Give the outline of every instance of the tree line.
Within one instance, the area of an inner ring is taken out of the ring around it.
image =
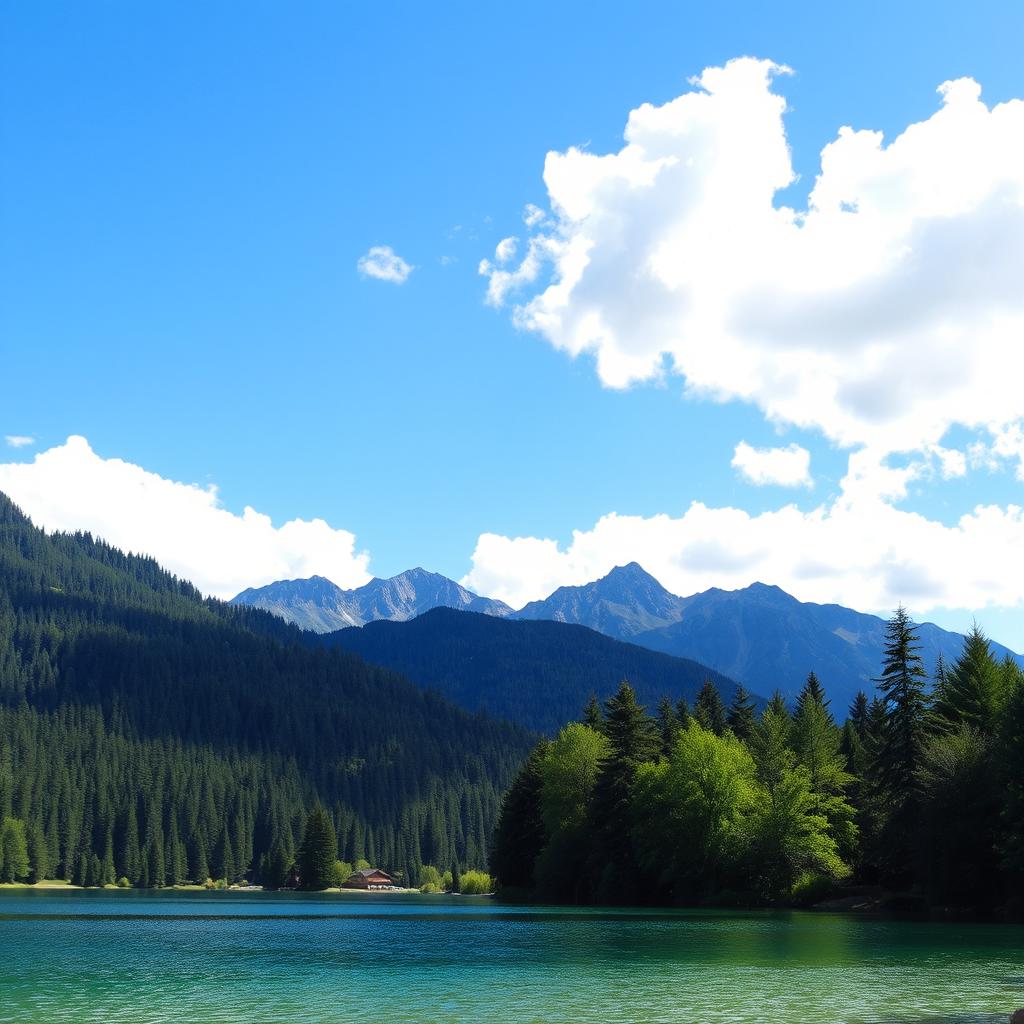
[[[483,866],[504,791],[533,741],[522,728],[471,714],[356,656],[307,644],[299,631],[267,613],[203,598],[191,585],[162,570],[154,560],[123,553],[86,534],[44,534],[0,494],[0,822],[23,835],[27,861],[3,853],[3,871],[18,878],[57,877],[88,885],[125,881],[138,886],[264,878],[274,857],[295,863],[310,809],[323,806],[336,833],[335,861],[367,860],[407,879],[417,879],[423,863]]]
[[[901,607],[887,625],[884,658],[873,699],[860,692],[840,727],[821,683],[812,672],[792,710],[777,693],[760,714],[742,688],[727,707],[712,682],[705,685],[694,704],[662,702],[653,716],[645,711],[627,682],[601,707],[593,698],[581,719],[535,747],[506,795],[492,848],[491,867],[503,892],[568,902],[689,904],[815,901],[845,881],[881,886],[916,905],[953,906],[982,912],[1004,907],[1020,914],[1024,875],[1024,674],[1014,660],[997,661],[979,627],[966,637],[962,654],[951,667],[939,662],[928,679],[913,624]]]

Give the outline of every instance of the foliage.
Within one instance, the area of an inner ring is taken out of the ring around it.
[[[424,865],[420,870],[418,882],[420,891],[426,894],[443,892],[443,882],[441,873],[437,868],[431,865]]]
[[[0,882],[27,881],[30,871],[27,842],[24,821],[11,817],[5,817],[0,824]]]
[[[533,768],[522,772],[504,811],[519,824],[499,830],[492,860],[502,888],[511,869],[519,887],[548,898],[577,902],[726,903],[768,901],[807,906],[827,897],[845,880],[906,885],[930,902],[978,911],[1009,904],[1024,912],[1024,776],[1024,674],[1015,663],[987,661],[979,630],[965,639],[964,653],[951,670],[939,665],[939,679],[989,677],[995,698],[985,702],[956,701],[952,684],[937,694],[960,718],[944,712],[945,726],[936,730],[912,623],[901,608],[887,626],[888,644],[877,697],[858,693],[841,728],[833,718],[824,686],[812,672],[791,713],[778,693],[751,723],[717,731],[710,688],[692,718],[662,702],[655,719],[646,714],[627,685],[606,705],[599,728],[574,739],[538,747]],[[577,785],[545,790],[536,763],[553,779],[576,779]],[[600,736],[608,743],[594,779]],[[741,707],[735,701],[729,715],[740,722]]]
[[[492,878],[488,873],[478,870],[467,870],[462,875],[460,892],[467,895],[481,895],[490,893],[494,891],[494,883]]]

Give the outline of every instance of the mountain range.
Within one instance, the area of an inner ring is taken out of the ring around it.
[[[306,630],[323,633],[380,620],[406,621],[434,608],[445,607],[502,617],[512,614],[512,609],[503,602],[479,597],[445,576],[419,568],[415,568],[388,579],[375,578],[359,588],[344,590],[323,576],[276,582],[263,587],[247,589],[232,599],[231,604],[252,606],[270,611]]]
[[[840,715],[859,690],[871,693],[881,665],[886,620],[838,605],[801,602],[778,587],[757,583],[733,592],[714,588],[685,598],[672,594],[635,562],[612,570],[603,578],[585,585],[561,587],[547,598],[514,611],[503,603],[475,596],[446,577],[416,569],[389,580],[375,580],[354,592],[334,588],[335,602],[325,609],[320,597],[322,578],[274,584],[238,595],[235,603],[256,604],[304,627],[326,633],[344,608],[352,619],[341,626],[359,625],[381,619],[404,621],[439,605],[514,620],[545,620],[583,626],[648,649],[698,662],[762,695],[779,690],[790,700],[798,693],[810,670],[822,679]],[[917,626],[925,665],[931,673],[940,653],[948,663],[960,655],[964,637],[927,622]],[[364,593],[402,594],[401,598],[377,601],[353,598]],[[992,643],[995,656],[1024,660],[1006,647]]]
[[[602,701],[611,696],[624,678],[631,682],[641,703],[653,710],[663,696],[675,703],[683,697],[692,705],[703,683],[709,679],[716,684],[726,704],[732,701],[737,686],[731,679],[692,660],[663,654],[612,638],[580,625],[548,621],[520,621],[438,607],[414,619],[402,622],[376,621],[359,628],[351,627],[320,637],[325,646],[338,647],[399,674],[471,711],[479,711],[552,735],[567,722],[578,719],[592,693]]]

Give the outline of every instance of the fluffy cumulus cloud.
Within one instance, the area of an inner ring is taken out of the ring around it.
[[[918,613],[937,608],[966,608],[981,611],[988,606],[1017,606],[1024,594],[1024,508],[978,506],[950,527],[896,507],[880,499],[846,496],[806,513],[791,505],[755,516],[736,508],[711,508],[696,502],[680,516],[642,517],[612,514],[604,516],[589,530],[576,531],[564,549],[552,540],[483,534],[478,541],[471,570],[462,584],[516,606],[548,595],[557,586],[582,584],[606,574],[612,567],[637,560],[670,590],[683,596],[715,586],[733,590],[759,580],[778,585],[802,600],[837,603],[886,614],[901,601]]]
[[[357,262],[357,270],[363,276],[397,284],[401,284],[405,282],[415,268],[394,252],[390,246],[372,246]]]
[[[683,515],[646,518],[609,514],[562,546],[543,538],[480,536],[466,583],[515,605],[542,596],[554,586],[585,582],[628,560],[638,560],[678,594],[766,580],[807,599],[884,611],[903,601],[913,608],[1019,606],[1024,599],[1024,513],[1015,505],[966,507],[960,521],[941,523],[897,507],[911,486],[1012,465],[1024,476],[1024,101],[987,105],[975,80],[942,83],[933,114],[888,138],[869,128],[841,127],[821,152],[820,169],[802,209],[785,206],[778,194],[795,180],[785,127],[784,66],[746,57],[702,72],[688,92],[660,106],[645,104],[629,113],[623,148],[603,155],[578,149],[548,153],[543,171],[550,211],[531,210],[517,260],[484,260],[490,304],[510,307],[515,323],[574,356],[589,355],[603,384],[617,388],[651,380],[680,380],[688,396],[752,403],[777,425],[815,430],[851,453],[839,496],[808,512],[791,506],[757,515],[695,503]],[[809,484],[809,454],[797,446],[760,451],[740,442],[732,466],[752,483]],[[944,438],[956,424],[975,433],[964,451],[945,446]]]
[[[368,554],[356,551],[354,534],[330,526],[322,519],[288,521],[275,528],[270,517],[247,506],[239,516],[222,507],[215,487],[175,482],[117,458],[105,459],[93,451],[85,438],[73,436],[64,444],[39,453],[32,462],[0,464],[0,488],[40,526],[48,530],[87,530],[125,550],[152,555],[168,569],[191,581],[205,593],[228,598],[245,588],[283,579],[322,574],[345,588],[368,582]]]
[[[905,452],[937,444],[952,423],[984,429],[1001,438],[1024,416],[1024,287],[1024,101],[985,105],[978,84],[966,78],[941,85],[937,111],[888,140],[876,131],[843,127],[821,153],[820,170],[804,210],[775,205],[777,193],[795,180],[783,121],[787,103],[776,87],[787,70],[768,61],[744,58],[702,72],[692,90],[661,106],[646,104],[630,112],[621,150],[601,155],[576,149],[548,154],[543,172],[552,211],[548,219],[534,214],[519,266],[486,261],[490,303],[513,302],[514,321],[574,355],[590,353],[603,383],[615,387],[678,374],[691,394],[756,403],[772,421],[818,429],[841,445]]]
[[[771,484],[789,487],[810,487],[812,483],[810,472],[810,452],[795,443],[782,448],[757,449],[742,441],[736,446],[731,464],[744,479],[756,485],[767,485]]]

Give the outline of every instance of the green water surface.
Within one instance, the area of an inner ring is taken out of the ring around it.
[[[168,1024],[172,1022],[380,1022],[687,1022],[883,1024],[1006,1022],[1012,1009],[1024,1006],[1024,927],[921,923],[805,913],[662,912],[506,906],[481,898],[226,893],[0,892],[0,1021]]]

